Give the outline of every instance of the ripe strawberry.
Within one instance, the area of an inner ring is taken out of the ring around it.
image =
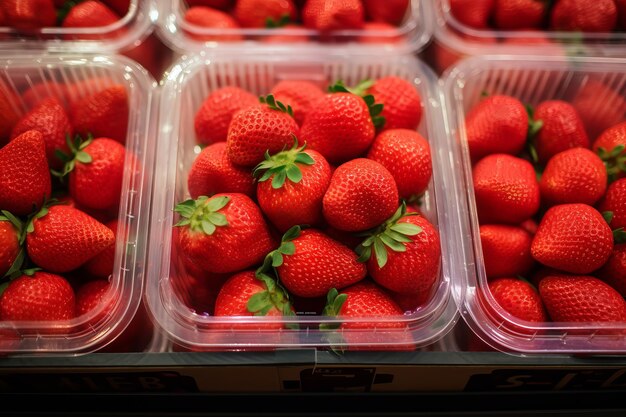
[[[356,250],[361,255],[358,260],[362,262],[367,261],[367,269],[372,278],[381,286],[391,291],[399,293],[422,294],[430,294],[433,287],[439,276],[441,260],[441,244],[437,229],[423,217],[414,213],[407,214],[406,206],[401,205],[391,218],[374,231]]]
[[[412,130],[404,129],[391,129],[380,133],[375,139],[367,155],[368,158],[380,163],[393,175],[398,188],[400,198],[407,199],[421,195],[426,191],[432,175],[432,164],[429,143],[420,134]]]
[[[516,155],[520,153],[524,147],[528,130],[528,115],[524,106],[519,100],[513,97],[502,95],[493,95],[484,99],[471,109],[466,118],[467,142],[472,159],[477,160],[489,154],[502,153]]]
[[[480,225],[480,236],[485,267],[486,275],[488,278],[499,277],[525,276],[531,269],[534,263],[530,250],[532,241],[532,236],[525,230],[520,227],[515,226],[492,224]]]
[[[309,42],[310,38],[306,30],[304,30],[302,25],[293,23],[289,23],[281,24],[281,21],[277,25],[275,24],[270,25],[269,29],[277,29],[275,32],[262,38],[260,42],[273,44],[278,43],[286,44],[303,43]],[[283,101],[283,98],[276,97],[280,100]],[[301,124],[299,118],[295,119]],[[293,117],[297,117],[296,112]],[[280,29],[286,29],[284,30],[278,30]]]
[[[182,228],[179,232],[179,242],[182,255],[187,257],[192,263],[209,272],[221,273],[236,272],[250,267],[262,261],[264,257],[274,246],[273,239],[258,206],[247,195],[235,193],[217,194],[210,198],[204,196],[194,200],[188,200],[176,206],[175,211],[181,215],[181,220],[175,225]]]
[[[533,219],[528,219],[525,221],[518,225],[532,236],[534,236],[536,233],[538,226],[537,222]]]
[[[605,220],[597,210],[590,206],[583,204],[565,204],[552,207],[544,214],[531,246],[531,252],[533,257],[544,265],[575,274],[587,274],[601,267],[608,259],[613,248],[613,234]]]
[[[626,244],[616,244],[610,257],[606,264],[597,272],[597,276],[616,290],[623,296],[626,296]]]
[[[545,277],[540,283],[539,292],[550,317],[554,322],[626,322],[626,303],[621,295],[609,285],[594,277],[588,276],[573,276],[561,275]]]
[[[291,80],[285,80],[279,82],[272,88],[271,92],[277,100],[292,107],[295,119],[301,127],[305,118],[312,108],[315,101],[324,96],[324,92],[315,84],[309,81]]]
[[[62,27],[67,28],[85,28],[102,27],[114,24],[121,19],[119,16],[103,3],[97,0],[87,0],[73,6],[63,20]],[[86,39],[99,39],[102,35],[81,35],[72,35],[73,38]]]
[[[205,34],[187,30],[186,32],[188,36],[198,41],[218,41],[222,42],[231,41],[242,41],[244,36],[239,33],[227,33],[235,29],[239,29],[240,27],[236,20],[227,13],[222,11],[202,6],[195,6],[188,9],[185,13],[183,19],[190,24],[195,25],[203,29],[208,28],[214,29],[217,33]]]
[[[495,0],[495,10],[494,17],[496,28],[504,30],[527,29],[538,27],[542,24],[548,7],[547,3],[541,0]]]
[[[104,300],[107,300],[106,296],[110,287],[110,282],[105,279],[96,279],[98,280],[89,281],[81,285],[76,292],[76,316],[79,317],[89,313],[100,307]],[[96,323],[99,319],[103,319],[108,309],[104,308],[94,321]]]
[[[9,212],[2,210],[0,213],[0,277],[4,276],[12,269],[18,269],[21,265],[14,265],[21,251],[22,223]]]
[[[71,123],[74,128],[75,133],[83,136],[87,136],[111,138],[123,144],[126,142],[129,112],[128,96],[124,85],[113,85],[93,94],[86,96],[72,104],[69,114]]]
[[[234,17],[242,27],[255,28],[264,28],[269,21],[277,22],[287,15],[291,21],[297,20],[297,11],[295,6],[291,0],[237,0],[233,13]]]
[[[30,276],[24,275],[10,282],[0,297],[0,320],[5,321],[13,320],[22,321],[44,321],[69,320],[75,317],[75,295],[73,289],[66,279],[58,275],[39,271]]]
[[[595,141],[592,148],[600,157],[605,162],[610,182],[618,178],[622,178],[626,176],[626,121],[612,127],[604,131]]]
[[[598,209],[601,213],[608,212],[612,212],[612,219],[610,225],[612,229],[626,228],[626,178],[622,178],[609,185],[606,193],[598,205]]]
[[[51,194],[51,180],[45,152],[45,143],[40,132],[32,130],[22,134],[0,149],[0,209],[7,210],[18,216],[27,215],[36,211]]]
[[[13,27],[21,31],[34,31],[46,27],[52,27],[56,26],[56,11],[52,0],[4,0],[1,2],[6,21]]]
[[[229,158],[226,151],[226,142],[218,142],[204,148],[196,158],[193,163],[187,178],[188,189],[192,198],[196,199],[201,196],[210,196],[219,193],[229,193],[229,192],[246,194],[250,197],[254,196],[256,187],[254,178],[249,169],[234,165]]]
[[[113,232],[115,238],[111,245],[107,247],[84,264],[84,270],[91,276],[99,278],[108,278],[113,273],[115,257],[115,253],[118,229],[119,224],[117,218],[106,223],[104,225]]]
[[[494,11],[496,0],[450,0],[450,12],[454,18],[463,24],[476,29],[483,29],[488,27],[488,23],[491,16]]]
[[[570,103],[559,100],[549,100],[540,103],[536,108],[534,112],[534,119],[541,122],[541,127],[535,139],[535,146],[539,162],[543,164],[547,163],[554,155],[567,149],[579,147],[586,148],[590,148],[590,142],[583,123],[577,111]]]
[[[357,39],[358,43],[365,44],[388,44],[397,45],[406,41],[405,37],[400,34],[397,27],[388,23],[380,22],[366,22],[363,27],[363,34],[359,35]]]
[[[293,143],[294,137],[299,137],[300,129],[293,117],[292,109],[275,100],[271,94],[263,99],[263,104],[244,109],[234,115],[228,129],[227,144],[227,153],[232,162],[238,165],[249,166],[254,166],[263,161],[266,152],[272,154],[282,151]]]
[[[584,124],[589,137],[592,141],[607,129],[620,123],[625,120],[624,116],[626,112],[626,100],[614,87],[607,85],[601,81],[592,78],[579,89],[572,101],[572,105],[576,108]]]
[[[551,18],[551,28],[555,30],[591,32],[610,32],[615,28],[617,21],[617,9],[613,0],[558,0],[552,9]]]
[[[381,164],[373,160],[362,158],[357,158],[343,164],[336,169],[331,178],[330,184],[323,199],[323,212],[325,220],[332,226],[343,231],[362,231],[378,226],[393,215],[397,208],[399,196],[395,181],[391,173]]]
[[[376,102],[383,105],[381,116],[385,118],[385,122],[384,129],[391,129],[402,128],[415,130],[419,126],[422,115],[422,104],[420,95],[414,86],[409,82],[396,76],[388,76],[376,80],[372,86],[368,89],[368,93],[374,96]]]
[[[115,242],[115,236],[112,230],[78,209],[62,205],[54,205],[50,207],[45,207],[37,213],[27,229],[26,244],[28,255],[35,264],[48,271],[56,273],[69,272],[81,266]]]
[[[268,270],[270,265],[276,268],[281,284],[291,293],[301,297],[318,297],[326,295],[331,288],[343,289],[365,278],[367,272],[365,266],[357,261],[357,255],[350,249],[316,229],[301,230],[299,226],[295,226],[286,232],[279,248],[271,252],[266,258],[264,268]]]
[[[408,312],[415,312],[419,309],[425,307],[430,300],[432,291],[431,293],[427,292],[414,294],[406,293],[407,294],[389,292],[389,294],[394,301],[403,311]]]
[[[11,131],[20,118],[15,103],[18,103],[17,98],[13,92],[11,91],[0,82],[0,147],[5,145],[9,140]]]
[[[297,142],[292,149],[270,156],[266,155],[266,160],[258,165],[254,172],[258,178],[257,193],[258,203],[264,213],[278,230],[283,232],[295,225],[319,226],[323,221],[322,208],[322,200],[330,183],[331,173],[329,164],[321,154],[312,150],[304,150],[304,146],[298,149]],[[322,295],[327,294],[325,290]]]
[[[59,100],[51,97],[41,101],[28,113],[20,119],[11,132],[11,138],[14,138],[29,130],[37,130],[41,133],[46,144],[46,153],[49,167],[57,170],[62,164],[55,154],[57,149],[63,152],[69,151],[66,141],[66,137],[74,135],[66,112]]]
[[[186,2],[190,7],[197,6],[204,6],[222,10],[229,10],[233,4],[233,0],[187,0]]]
[[[607,172],[601,159],[589,149],[581,148],[572,148],[559,153],[550,159],[542,175],[540,182],[540,188],[542,200],[545,204],[550,205],[572,203],[579,203],[594,205],[605,193],[607,186]]]
[[[489,281],[489,289],[492,295],[500,307],[515,317],[524,320],[532,322],[546,322],[548,318],[540,296],[536,289],[527,282],[523,280],[515,278],[502,277]]]
[[[409,8],[409,0],[388,0],[384,2],[377,0],[363,0],[363,4],[365,9],[366,14],[369,18],[369,20],[377,22],[385,22],[397,26],[401,24]]]
[[[316,29],[324,33],[336,30],[361,29],[364,23],[364,9],[361,0],[308,0],[305,5],[302,11],[302,19],[305,26],[311,29]]]
[[[119,16],[122,17],[128,13],[130,5],[130,0],[102,0],[105,4]]]
[[[533,167],[528,161],[506,154],[492,154],[479,161],[473,168],[473,174],[474,190],[478,215],[481,223],[496,223],[519,224],[537,213],[540,203],[540,192]]]

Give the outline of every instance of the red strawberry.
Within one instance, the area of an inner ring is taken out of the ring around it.
[[[218,9],[223,10],[229,10],[232,6],[234,0],[187,0],[186,2],[190,7],[197,6],[204,6]]]
[[[327,32],[336,30],[361,29],[364,23],[364,9],[361,0],[308,0],[305,5],[302,11],[302,19],[305,26],[311,29],[316,29],[322,32]]]
[[[622,178],[626,176],[626,122],[616,125],[604,131],[596,140],[593,144],[593,149],[601,158],[605,162],[609,176],[609,180],[612,181],[618,178]]]
[[[299,137],[300,129],[293,117],[291,109],[287,107],[280,102],[276,102],[272,95],[268,95],[264,100],[264,104],[244,109],[234,115],[228,129],[227,144],[227,153],[232,162],[238,165],[249,166],[254,166],[263,161],[266,152],[272,154],[282,151],[292,144],[295,137]]]
[[[17,101],[16,95],[1,83],[0,84],[0,147],[5,145],[10,137],[11,131],[20,118],[16,105]]]
[[[544,265],[575,274],[587,274],[601,267],[608,259],[613,248],[613,235],[609,226],[599,212],[592,207],[584,204],[565,204],[552,207],[544,214],[532,243],[531,250],[532,256]]]
[[[626,100],[614,87],[607,85],[601,81],[591,78],[580,89],[572,101],[572,105],[576,108],[584,124],[590,139],[596,138],[607,129],[625,120],[626,106]]]
[[[518,224],[533,216],[538,211],[540,202],[540,192],[533,167],[528,161],[507,154],[494,154],[485,157],[476,164],[473,169],[473,178],[476,203],[478,213],[481,223],[499,223]]]
[[[94,137],[104,137],[114,139],[121,143],[125,143],[127,134],[129,110],[128,96],[124,85],[115,85],[106,88],[98,92],[85,97],[72,104],[70,111],[70,120],[74,128],[75,133],[84,136],[91,134]]]
[[[519,100],[513,97],[501,95],[493,95],[484,99],[471,109],[466,118],[467,142],[472,159],[477,160],[489,154],[496,153],[503,153],[515,155],[520,153],[525,146],[528,129],[528,115],[524,106]]]
[[[609,259],[606,263],[597,273],[598,277],[600,278],[616,290],[623,296],[626,296],[626,244],[616,244]]]
[[[560,275],[546,277],[539,283],[539,292],[550,317],[554,322],[626,322],[626,302],[620,294],[610,286],[597,278],[589,276],[574,276]]]
[[[369,20],[377,22],[385,22],[397,26],[401,24],[409,8],[409,0],[389,0],[382,2],[379,0],[363,0],[363,6],[364,4],[366,14],[369,18]]]
[[[116,245],[118,229],[118,220],[116,219],[108,222],[104,225],[107,227],[114,233],[115,239],[113,243],[89,260],[84,266],[85,270],[89,275],[100,278],[108,278],[113,272],[114,266]]]
[[[551,28],[555,30],[591,32],[610,32],[615,28],[617,21],[617,9],[613,0],[558,0],[552,9],[551,20]]]
[[[391,44],[395,45],[403,43],[407,40],[399,31],[397,27],[387,23],[381,22],[366,22],[363,27],[363,34],[358,36],[358,43],[365,44]]]
[[[581,203],[593,205],[604,195],[607,185],[607,171],[601,159],[589,149],[581,148],[573,148],[559,153],[550,159],[541,177],[540,186],[542,201],[546,204],[550,205],[572,203]]]
[[[548,7],[546,2],[539,0],[495,0],[495,12],[494,16],[496,27],[503,30],[528,29],[538,27],[541,25]]]
[[[536,233],[538,226],[537,222],[533,219],[528,219],[525,221],[518,225],[532,236],[534,236]]]
[[[186,31],[188,36],[198,41],[218,41],[222,42],[229,41],[239,41],[243,40],[243,36],[239,33],[228,33],[229,30],[239,29],[240,27],[236,20],[227,13],[207,7],[201,6],[196,6],[188,9],[185,13],[183,19],[190,24],[195,25],[202,29],[209,28],[213,29],[215,33],[206,34],[196,31]]]
[[[599,212],[612,212],[612,219],[610,225],[612,229],[626,228],[626,178],[623,178],[616,181],[609,186],[603,198],[598,205]]]
[[[534,263],[530,250],[532,241],[532,236],[525,230],[516,226],[490,224],[480,226],[480,235],[485,269],[487,277],[500,277],[525,276],[531,269]]]
[[[58,275],[39,271],[30,276],[24,275],[10,282],[0,298],[0,320],[5,321],[13,320],[22,321],[44,321],[69,320],[75,317],[75,295],[73,289],[66,279]]]
[[[51,168],[58,168],[62,165],[61,160],[56,157],[55,153],[57,149],[67,153],[69,149],[65,141],[67,136],[72,136],[73,132],[67,114],[60,101],[55,98],[48,98],[41,101],[14,126],[10,138],[14,138],[29,130],[37,130],[41,133],[46,144],[46,152],[48,163]]]
[[[8,210],[16,215],[26,215],[35,212],[51,194],[51,180],[45,152],[45,143],[40,132],[32,130],[22,134],[0,149],[0,209]]]
[[[280,247],[268,255],[266,263],[275,267],[281,282],[289,292],[301,297],[319,297],[327,294],[330,289],[335,288],[341,289],[353,284],[365,278],[366,272],[365,266],[357,261],[357,255],[349,248],[334,240],[316,229],[308,229],[301,231],[299,226],[296,226],[285,233]]]
[[[272,250],[274,243],[260,209],[250,198],[243,194],[230,193],[228,194],[217,194],[211,198],[201,197],[195,200],[188,200],[176,206],[175,211],[181,214],[181,219],[176,226],[181,227],[179,234],[180,249],[183,255],[199,267],[209,272],[221,273],[236,272],[250,267],[262,261],[266,254]]]
[[[504,277],[498,278],[489,282],[489,289],[492,295],[500,307],[515,317],[524,320],[532,322],[546,322],[548,318],[540,296],[536,289],[527,282],[521,279]]]
[[[56,205],[43,209],[36,215],[29,227],[26,239],[27,251],[31,260],[40,267],[48,271],[56,273],[68,272],[76,269],[114,243],[115,235],[109,228],[78,209],[62,205]]]
[[[76,293],[76,316],[81,316],[89,313],[100,307],[104,300],[107,300],[106,296],[110,288],[110,284],[108,280],[104,279],[99,279],[97,280],[89,281],[81,285]],[[94,321],[95,322],[103,318],[107,312],[108,308],[104,308]]]
[[[276,27],[272,26],[268,29],[277,29],[276,31],[262,38],[260,42],[273,44],[276,43],[290,44],[297,43],[305,43],[309,41],[309,36],[300,24],[290,23],[285,23],[283,26],[279,23]],[[294,116],[300,125],[301,121],[296,112]],[[283,101],[283,98],[276,97],[280,100]],[[279,30],[284,29],[286,30]]]
[[[323,212],[325,220],[332,226],[343,231],[363,231],[378,226],[393,215],[397,208],[399,196],[395,181],[391,173],[380,163],[364,158],[358,158],[340,165],[332,175],[330,184],[323,199]]]
[[[324,92],[315,84],[309,81],[291,80],[286,80],[278,82],[272,89],[271,92],[277,100],[292,107],[295,120],[301,126],[306,116],[313,107],[313,103],[320,98],[324,96]]]
[[[86,0],[72,7],[67,15],[63,20],[62,27],[67,28],[87,28],[102,27],[114,24],[121,18],[108,7],[98,0]],[[81,39],[99,39],[102,35],[82,35],[76,35]]]
[[[404,129],[392,129],[380,133],[375,139],[367,155],[368,158],[380,163],[393,175],[398,188],[400,198],[406,199],[423,194],[427,188],[432,175],[432,164],[429,143],[420,134],[412,130]]]
[[[295,21],[297,17],[297,11],[295,6],[291,0],[237,0],[232,14],[242,27],[255,28],[265,28],[268,21],[279,22],[284,16],[288,16],[291,21]]]
[[[56,26],[56,11],[52,0],[3,0],[2,5],[3,11],[6,19],[12,27],[22,31],[34,31],[41,28],[48,27],[52,27]]]
[[[227,155],[225,142],[218,142],[204,148],[196,158],[193,163],[187,178],[188,189],[192,198],[196,199],[201,196],[210,196],[219,193],[241,193],[253,197],[255,193],[255,185],[254,178],[250,170],[233,164]]]
[[[21,238],[22,228],[21,222],[10,213],[4,210],[0,212],[0,277],[3,277],[12,267],[17,259],[21,249],[20,238]]]
[[[495,0],[450,0],[450,12],[453,17],[461,23],[476,29],[483,29],[488,27],[488,23],[495,7]]]
[[[403,311],[408,312],[415,312],[419,309],[425,307],[431,298],[431,293],[427,292],[422,293],[412,294],[408,293],[404,294],[398,293],[391,293],[389,294],[394,301]]]
[[[265,161],[259,164],[255,170],[255,176],[259,177],[257,188],[257,195],[259,206],[275,227],[283,232],[295,225],[319,226],[323,221],[322,208],[322,200],[330,183],[331,175],[330,166],[323,156],[315,151],[298,148],[296,143],[293,148],[271,156],[267,156]],[[327,294],[325,290],[322,295]]]
[[[107,6],[115,12],[118,16],[123,17],[128,13],[130,5],[130,0],[102,0]]]
[[[535,146],[538,157],[540,163],[545,164],[556,154],[571,148],[581,147],[586,148],[590,148],[590,142],[583,123],[577,111],[570,103],[559,100],[549,100],[541,103],[537,106],[534,112],[534,119],[541,122],[541,127],[536,137],[536,141]]]
[[[383,105],[381,116],[385,118],[384,129],[394,129],[398,128],[415,129],[419,126],[422,115],[422,104],[420,95],[414,86],[409,82],[401,78],[394,76],[388,76],[376,80],[372,86],[368,89],[368,93],[374,96],[376,102]]]

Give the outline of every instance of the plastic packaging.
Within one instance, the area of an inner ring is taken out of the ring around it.
[[[626,61],[621,59],[499,55],[467,58],[448,71],[443,79],[448,135],[455,145],[451,157],[454,169],[464,175],[464,181],[447,190],[449,198],[458,201],[460,218],[456,238],[467,268],[461,279],[454,281],[453,293],[463,317],[471,329],[483,340],[495,349],[516,355],[533,354],[626,354],[625,330],[626,323],[561,323],[557,322],[531,323],[516,318],[504,311],[485,288],[487,284],[481,246],[472,179],[472,169],[466,140],[465,117],[469,109],[479,101],[483,92],[511,95],[533,106],[546,99],[559,99],[570,101],[584,88],[593,88],[598,98],[586,107],[587,120],[593,121],[593,117],[616,113],[612,109],[625,107],[622,97],[626,97]],[[599,89],[597,85],[604,85],[604,90]]]
[[[176,292],[177,286],[185,285],[178,268],[179,259],[173,251],[172,234],[174,204],[188,197],[186,177],[200,148],[196,143],[193,120],[197,109],[211,91],[227,85],[239,86],[257,95],[266,94],[277,81],[288,79],[303,79],[327,85],[332,81],[343,80],[350,86],[364,79],[395,75],[412,81],[422,97],[425,112],[419,132],[430,141],[433,158],[433,178],[424,197],[422,207],[424,215],[438,226],[442,247],[442,265],[440,277],[430,301],[413,312],[398,317],[374,319],[378,321],[402,321],[408,325],[405,329],[380,329],[350,330],[352,340],[358,339],[357,343],[350,343],[350,348],[386,346],[408,340],[418,348],[434,342],[447,333],[457,319],[456,307],[450,295],[452,262],[448,254],[453,247],[449,234],[451,214],[444,203],[445,183],[453,180],[440,159],[448,157],[446,141],[442,140],[442,121],[437,81],[430,69],[412,56],[394,57],[382,61],[373,56],[355,56],[259,55],[209,57],[203,54],[182,61],[172,67],[162,89],[160,130],[150,235],[153,243],[150,248],[146,300],[156,322],[175,343],[190,350],[325,347],[331,346],[325,332],[318,329],[320,323],[338,323],[341,319],[312,315],[299,315],[293,318],[251,317],[216,317],[195,313]],[[231,326],[244,323],[273,323],[278,321],[299,324],[300,330],[235,330]],[[364,322],[374,320],[354,318],[349,321]]]
[[[126,230],[128,235],[117,234],[113,274],[109,278],[111,288],[102,299],[100,307],[89,313],[64,322],[0,321],[0,353],[11,355],[79,355],[102,349],[115,340],[133,320],[141,301],[147,249],[147,235],[155,145],[155,114],[152,107],[155,101],[156,83],[143,68],[127,58],[119,56],[98,56],[22,54],[3,57],[0,78],[2,88],[17,94],[12,104],[19,114],[23,114],[29,109],[25,96],[31,103],[50,96],[58,98],[64,104],[101,90],[112,84],[123,85],[127,92],[130,110],[126,143],[126,159],[118,219],[119,230]],[[20,94],[30,89],[28,97]],[[61,88],[70,84],[76,88]],[[104,312],[104,306],[112,305]]]

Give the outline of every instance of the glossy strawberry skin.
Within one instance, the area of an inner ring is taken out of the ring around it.
[[[129,112],[128,96],[125,88],[121,85],[115,85],[80,99],[73,104],[70,109],[70,120],[74,128],[74,132],[86,137],[89,133],[94,137],[104,137],[113,139],[124,144],[126,140],[128,126]]]
[[[42,205],[43,201],[51,195],[51,180],[46,155],[46,145],[40,132],[32,130],[22,134],[0,149],[0,209],[7,210],[18,216],[31,214]]]
[[[32,31],[46,27],[51,27],[56,26],[56,12],[52,0],[3,0],[2,7],[7,21],[12,26],[19,30],[26,31]]]
[[[99,308],[109,289],[110,285],[109,281],[104,279],[99,279],[97,280],[89,281],[82,285],[81,285],[76,293],[76,315],[79,316],[87,314],[96,309]],[[94,321],[96,323],[98,319],[102,319],[107,312],[105,307],[100,315]]]
[[[236,20],[227,13],[207,7],[201,6],[189,7],[185,13],[183,19],[188,23],[203,28],[211,28],[217,30],[231,31],[241,28]],[[186,31],[187,35],[191,38],[197,41],[218,41],[222,42],[237,41],[243,40],[243,36],[238,33],[203,34],[192,31]]]
[[[626,296],[626,244],[616,244],[609,259],[603,267],[597,272],[597,276],[616,290],[623,296]]]
[[[617,21],[617,9],[613,0],[560,0],[553,6],[551,17],[551,28],[556,30],[573,31],[578,30],[584,32],[610,32],[615,28]]]
[[[325,93],[315,84],[309,81],[291,80],[283,80],[278,83],[272,88],[271,93],[275,96],[278,101],[291,106],[297,123],[301,126],[306,116],[313,106],[314,102],[324,96]]]
[[[478,29],[487,28],[490,17],[494,10],[495,4],[495,0],[450,0],[450,12],[454,18],[463,24]]]
[[[253,28],[265,28],[267,23],[268,18],[276,22],[280,21],[283,16],[288,16],[291,21],[295,21],[297,17],[297,11],[295,6],[291,0],[237,0],[232,14],[242,27]]]
[[[117,219],[109,221],[105,224],[113,233],[116,239],[114,240],[112,244],[107,247],[88,261],[84,266],[84,270],[91,276],[101,278],[108,278],[113,273],[115,258],[115,253],[118,229],[119,223]]]
[[[608,212],[612,212],[613,216],[610,225],[611,229],[626,228],[626,178],[622,178],[614,182],[608,187],[607,191],[602,200],[598,203],[598,208],[601,213]]]
[[[495,223],[518,224],[533,216],[538,211],[540,202],[540,192],[533,167],[528,161],[506,154],[493,154],[482,159],[473,167],[473,178],[476,203],[479,218],[482,223]]]
[[[548,6],[543,1],[531,0],[495,0],[495,10],[494,19],[497,28],[505,30],[526,29],[534,28],[540,26],[544,18]]]
[[[103,0],[103,3],[116,13],[118,16],[123,17],[128,13],[130,5],[130,0]]]
[[[619,155],[620,158],[626,156],[626,122],[622,122],[611,127],[602,132],[598,138],[594,142],[592,148],[596,153],[600,154],[601,149],[609,153],[619,146],[624,146],[624,150]],[[617,172],[615,175],[616,178],[622,178],[626,177],[626,173],[622,172]]]
[[[395,181],[391,173],[383,166],[377,162],[363,158],[358,158],[340,165],[332,175],[330,185],[323,199],[323,212],[325,220],[332,226],[343,231],[363,231],[378,226],[394,214],[397,208],[399,196]]]
[[[18,255],[20,249],[18,232],[12,224],[8,221],[0,221],[0,278],[10,269]]]
[[[381,114],[385,119],[384,130],[401,128],[414,130],[418,128],[422,117],[422,103],[420,95],[414,86],[409,82],[396,76],[390,76],[379,78],[367,92],[373,95],[376,103],[383,104],[383,110]]]
[[[531,245],[531,252],[533,257],[544,265],[564,271],[576,274],[587,274],[603,266],[608,259],[613,249],[613,237],[611,229],[599,212],[592,207],[584,204],[565,204],[551,207],[544,215]]]
[[[500,307],[515,317],[524,320],[532,322],[546,322],[548,318],[539,293],[527,282],[516,278],[502,277],[493,280],[489,282],[489,289],[492,295]]]
[[[317,297],[324,296],[331,288],[341,289],[349,286],[365,278],[367,272],[364,264],[357,262],[357,255],[349,248],[332,239],[318,230],[314,229],[306,229],[301,232],[300,236],[294,239],[295,251],[293,255],[285,255],[283,263],[277,270],[281,282],[289,292],[301,297]]]
[[[550,317],[554,322],[626,322],[626,303],[621,295],[609,285],[592,276],[574,276],[560,275],[558,276],[549,276],[542,279],[539,285],[539,292]]]
[[[305,26],[311,29],[316,29],[324,33],[331,31],[338,30],[358,29],[362,28],[365,18],[363,5],[361,0],[338,0],[334,1],[320,0],[308,0],[305,5],[302,11],[302,19]]]
[[[409,0],[389,0],[381,3],[379,0],[364,0],[363,4],[367,15],[371,21],[380,22],[385,22],[396,26],[401,24],[404,17],[408,10],[410,2]]]
[[[480,235],[486,274],[488,278],[497,277],[502,277],[525,276],[531,269],[534,263],[530,251],[532,240],[532,236],[525,230],[517,226],[492,224],[480,225]]]
[[[63,21],[62,26],[65,28],[80,28],[101,27],[110,25],[120,20],[120,17],[108,7],[99,1],[95,0],[88,0],[74,6],[67,15]],[[94,37],[98,38],[97,35],[77,35],[82,39],[88,39]]]

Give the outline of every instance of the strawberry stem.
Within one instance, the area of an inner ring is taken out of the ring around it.
[[[85,141],[78,135],[76,135],[73,141],[68,133],[66,136],[66,142],[70,150],[70,154],[67,154],[58,149],[55,150],[55,156],[63,162],[64,166],[62,171],[50,170],[52,175],[61,179],[62,180],[74,169],[77,161],[86,164],[92,163],[92,156],[83,150],[93,141],[93,137],[90,134]]]
[[[190,199],[176,205],[174,211],[180,214],[182,218],[179,222],[174,225],[177,227],[187,226],[193,231],[202,232],[208,235],[212,235],[218,227],[227,226],[228,222],[226,216],[222,213],[218,212],[229,203],[230,197],[226,196],[214,197],[210,198],[206,196],[200,196],[197,200]]]
[[[287,105],[287,106],[281,102],[276,100],[272,94],[267,95],[259,97],[260,103],[267,104],[270,109],[280,111],[289,115],[293,118],[293,110],[291,106]]]
[[[543,126],[543,120],[534,120],[534,110],[532,106],[527,103],[525,106],[528,117],[528,125],[526,145],[533,164],[536,166],[539,164],[539,160],[536,148],[537,135]]]
[[[265,160],[256,166],[252,174],[256,177],[260,177],[258,181],[263,182],[272,178],[272,188],[277,189],[281,188],[285,183],[287,179],[294,183],[299,183],[302,179],[302,173],[299,165],[313,165],[315,162],[311,156],[304,152],[306,144],[298,148],[298,141],[294,134],[294,146],[289,150],[280,152],[271,156],[266,150],[265,156]]]
[[[624,145],[619,145],[608,151],[603,147],[598,148],[597,153],[598,155],[603,161],[607,170],[609,184],[615,181],[621,173],[626,173],[626,154]]]

